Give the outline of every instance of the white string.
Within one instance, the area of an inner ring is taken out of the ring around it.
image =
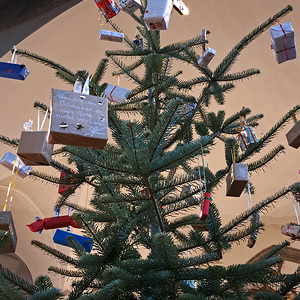
[[[17,62],[17,58],[16,51],[17,49],[15,45],[13,48],[13,52],[11,62],[12,63],[16,64]]]
[[[253,208],[253,205],[251,195],[250,186],[248,181],[247,186],[247,194],[248,206],[249,210],[252,206]]]
[[[300,225],[299,218],[297,210],[297,206],[298,206],[299,213],[300,215],[300,208],[299,204],[297,205],[296,205],[295,200],[295,199],[292,193],[291,192],[293,204],[297,220],[298,224],[299,225]]]
[[[41,125],[40,130],[41,131],[44,125],[48,112],[48,107],[46,111],[46,112]]]
[[[37,119],[37,130],[40,131],[40,109],[38,106],[37,111],[38,114]]]

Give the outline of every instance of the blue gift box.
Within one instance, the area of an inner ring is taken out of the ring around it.
[[[72,238],[82,245],[82,246],[86,251],[90,253],[92,249],[93,245],[93,240],[89,238],[75,234],[74,234],[70,232],[57,229],[53,237],[53,242],[64,246],[70,247],[70,245],[68,242],[67,237],[71,237]]]
[[[21,80],[25,80],[25,79],[29,73],[29,71],[25,65],[16,64],[14,63],[10,63],[0,62],[0,77],[16,79]]]
[[[8,152],[4,154],[0,161],[0,164],[4,166],[11,171],[12,171],[14,163],[17,158],[17,156],[10,152]],[[20,159],[20,162],[17,161],[16,164],[14,172],[15,174],[18,166],[19,166],[18,175],[23,178],[27,176],[32,169],[32,167],[30,166],[25,166],[25,165]]]

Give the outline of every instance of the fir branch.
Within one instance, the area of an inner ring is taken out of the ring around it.
[[[62,275],[64,277],[82,277],[84,276],[84,272],[80,271],[69,270],[65,269],[57,268],[59,267],[50,266],[47,270],[56,274]]]
[[[70,70],[57,63],[44,57],[30,52],[25,50],[17,49],[16,54],[26,57],[26,58],[34,60],[48,66],[53,69],[58,71],[62,71],[67,73],[75,78],[76,78],[75,74]]]
[[[108,65],[108,59],[101,59],[101,60],[98,65],[95,71],[95,72],[91,78],[91,83],[97,86],[103,77],[107,69]]]
[[[1,141],[4,145],[5,144],[14,148],[18,147],[19,141],[19,139],[11,139],[5,136],[1,135],[0,136],[0,143]]]
[[[31,243],[33,245],[39,248],[48,254],[58,259],[64,263],[67,263],[75,266],[76,264],[76,260],[49,246],[41,242],[36,240],[32,240]]]

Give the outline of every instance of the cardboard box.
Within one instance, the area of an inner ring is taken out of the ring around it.
[[[278,63],[279,64],[288,60],[296,59],[297,55],[297,54],[295,42],[294,31],[290,22],[287,22],[270,28],[271,42],[272,43],[271,48],[273,49],[273,53],[275,58]]]
[[[34,166],[40,166],[49,165],[51,160],[53,150],[53,146],[47,142],[47,131],[22,131],[21,137],[19,143],[17,154],[21,159],[25,165]]]
[[[252,127],[252,126],[245,125],[238,135],[238,140],[240,147],[242,151],[246,150],[249,148],[250,144],[254,144],[259,141],[258,140]]]
[[[209,47],[207,47],[207,48],[203,54],[198,61],[199,62],[197,62],[199,66],[203,68],[207,67],[207,66],[212,59],[215,55],[216,54],[216,50],[213,49]]]
[[[116,1],[108,0],[94,0],[99,9],[105,17],[106,18],[111,18],[115,16],[119,13],[120,10],[118,6],[115,2]]]
[[[0,161],[1,166],[2,165],[11,171],[12,171],[15,160],[16,162],[14,173],[16,173],[18,165],[19,167],[18,174],[21,178],[25,178],[29,173],[32,169],[32,167],[30,166],[25,166],[25,164],[17,156],[10,152],[6,152],[8,153],[5,153]]]
[[[173,8],[173,4],[172,0],[148,0],[148,1],[144,16],[143,18],[148,30],[165,30],[167,29],[170,18],[171,13]]]
[[[0,230],[9,231],[12,237],[12,240],[8,243],[6,247],[2,253],[14,253],[16,249],[17,241],[17,236],[11,212],[9,211],[3,211],[1,212],[0,213]]]
[[[25,79],[28,75],[30,73],[26,66],[22,64],[23,65],[12,63],[10,63],[0,62],[0,77],[15,79],[20,80],[25,80]]]
[[[107,88],[105,89],[104,94],[107,99],[112,102],[121,103],[126,101],[126,98],[130,92],[130,90],[128,89],[117,86],[116,85],[108,84]]]
[[[143,5],[141,5],[141,0],[119,0],[119,3],[120,9],[128,13],[128,14],[132,14]]]
[[[228,172],[226,180],[226,187],[227,193],[226,191],[226,196],[239,197],[248,182],[248,167],[246,164],[238,163],[233,163]]]
[[[49,143],[54,144],[59,144],[86,147],[90,147],[103,150],[108,138],[108,110],[107,99],[90,95],[84,95],[77,93],[55,89],[52,89],[51,114],[49,136]]]
[[[289,131],[286,135],[286,136],[289,146],[293,147],[297,149],[299,148],[300,144],[300,121],[298,121]]]
[[[102,40],[117,42],[118,42],[122,43],[124,39],[124,33],[117,32],[105,30],[101,29],[99,35],[99,39]]]
[[[70,245],[67,238],[72,238],[76,241],[81,244],[81,245],[86,251],[90,253],[92,249],[93,245],[93,240],[89,238],[82,236],[58,229],[57,229],[53,237],[53,239],[54,243],[69,247],[70,247]]]

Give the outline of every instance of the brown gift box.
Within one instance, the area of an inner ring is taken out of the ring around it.
[[[23,131],[20,139],[17,154],[21,159],[25,165],[35,166],[44,165],[49,165],[51,158],[53,150],[53,146],[47,142],[47,131]]]
[[[226,182],[226,191],[227,189],[226,196],[240,197],[238,196],[240,196],[248,181],[248,167],[246,164],[238,163],[233,163],[227,175]]]
[[[289,146],[293,147],[297,149],[300,145],[300,121],[298,121],[290,130],[286,135],[286,136]]]
[[[103,150],[108,138],[108,108],[107,99],[99,97],[55,89],[52,89],[51,116],[49,135],[49,143],[56,144],[61,144],[75,146],[90,147]]]
[[[17,242],[17,237],[15,229],[13,220],[12,215],[10,211],[4,211],[0,212],[0,230],[9,231],[12,237],[11,241],[9,242],[8,243],[6,247],[2,253],[14,253],[16,248]]]

